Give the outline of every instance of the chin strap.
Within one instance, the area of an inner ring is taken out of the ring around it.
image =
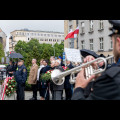
[[[118,36],[117,40],[119,43],[119,51],[120,49],[120,38]]]

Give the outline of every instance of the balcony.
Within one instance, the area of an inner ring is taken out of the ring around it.
[[[104,28],[101,28],[97,30],[100,31],[100,32],[104,30]]]
[[[104,50],[102,49],[100,50],[97,51],[99,52],[104,52]]]
[[[80,35],[84,35],[85,33],[86,32],[81,32]]]
[[[89,33],[93,33],[95,31],[91,28],[89,32]]]

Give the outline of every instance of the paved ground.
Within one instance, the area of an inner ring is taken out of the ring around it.
[[[25,91],[25,100],[30,100],[28,99],[32,98],[33,92],[31,91]],[[4,100],[16,100],[16,95],[17,97],[16,93],[14,94],[10,97],[5,96]],[[39,90],[37,93],[37,99],[40,100]],[[0,86],[0,99],[1,97],[1,84]],[[52,100],[52,96],[50,92],[50,100]],[[65,96],[65,92],[63,92],[63,98]]]
[[[31,91],[25,91],[25,100],[30,100],[28,99],[32,98],[33,92]],[[16,95],[17,97],[16,93],[14,94],[10,97],[5,96],[4,100],[16,100]],[[37,94],[37,100],[40,100],[40,96],[38,91]],[[52,100],[52,95],[50,93],[50,100]],[[63,96],[65,96],[65,92],[63,92]],[[1,92],[0,94],[1,95]],[[0,97],[1,99],[1,96]]]
[[[25,100],[29,100],[32,96],[32,91],[25,91]],[[5,97],[5,100],[16,100],[16,93],[10,97]],[[40,100],[40,96],[38,91],[37,94],[37,100]],[[50,100],[52,100],[52,95],[50,93]],[[65,95],[63,91],[63,97]]]

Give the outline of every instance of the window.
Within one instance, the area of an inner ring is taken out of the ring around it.
[[[84,49],[85,49],[85,41],[83,39],[81,42],[81,48]]]
[[[61,37],[61,35],[58,35],[58,37]]]
[[[104,50],[104,45],[103,41],[104,43],[103,38],[102,36],[100,39],[99,37],[100,45],[100,50]]]
[[[83,22],[81,22],[81,33],[84,33],[85,23]]]
[[[90,32],[93,31],[93,20],[90,20],[89,22],[90,28]]]
[[[90,50],[93,51],[93,39],[90,39]]]
[[[70,48],[74,48],[74,40],[72,40],[69,42]]]
[[[69,26],[69,31],[72,31],[72,25]]]
[[[22,35],[24,35],[24,32],[22,32]]]
[[[99,25],[100,23],[100,30],[104,28],[103,21],[104,20],[100,20]]]

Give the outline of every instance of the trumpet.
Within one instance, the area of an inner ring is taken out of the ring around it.
[[[85,70],[85,78],[87,79],[91,77],[89,76],[96,75],[97,75],[105,71],[107,67],[107,60],[111,59],[115,56],[111,56],[106,58],[101,57],[89,62],[85,63],[80,66],[74,68],[64,72],[62,72],[58,69],[53,70],[52,75],[51,73],[51,78],[54,84],[58,85],[62,85],[64,83],[65,79],[66,76],[70,75],[70,81],[68,81],[72,84],[74,84],[76,80],[75,74],[80,72],[84,66]],[[95,62],[98,67],[95,69],[94,67],[94,70],[92,66],[93,62],[94,64]],[[99,65],[102,61],[104,64],[104,68],[99,67]]]

